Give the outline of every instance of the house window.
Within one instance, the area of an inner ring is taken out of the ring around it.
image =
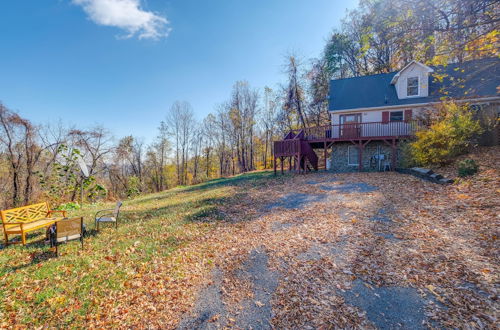
[[[410,77],[408,78],[407,79],[407,96],[418,96],[419,94],[419,78],[417,77]]]
[[[394,112],[390,112],[390,120],[391,122],[398,121],[403,121],[403,111],[392,111]]]
[[[355,166],[359,165],[359,151],[358,147],[352,146],[348,146],[348,166]]]

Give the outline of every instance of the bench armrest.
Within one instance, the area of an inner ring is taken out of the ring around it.
[[[67,211],[63,210],[50,210],[47,212],[47,216],[53,213],[62,213],[63,217],[66,217],[67,215]]]

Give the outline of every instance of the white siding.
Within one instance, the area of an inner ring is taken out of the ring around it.
[[[416,119],[425,108],[423,107],[416,108],[409,108],[387,109],[363,111],[352,111],[334,112],[331,117],[332,119],[333,131],[332,138],[340,138],[340,116],[344,114],[361,113],[361,123],[378,123],[382,122],[382,112],[387,111],[392,112],[401,111],[404,113],[405,110],[412,109],[412,118]],[[401,135],[408,131],[409,127],[409,124],[404,122],[392,122],[383,125],[377,124],[372,125],[368,124],[362,125],[361,137],[372,136],[392,136]]]
[[[414,63],[400,73],[400,75],[395,85],[397,94],[399,99],[411,98],[420,97],[428,97],[429,74],[425,68],[419,65]],[[419,96],[407,96],[407,77],[419,77]]]

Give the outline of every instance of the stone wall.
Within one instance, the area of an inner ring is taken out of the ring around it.
[[[380,153],[385,155],[385,160],[381,161],[381,170],[383,170],[385,161],[386,162],[391,165],[392,153],[392,148],[390,147],[382,141],[373,141],[366,145],[363,152],[363,171],[378,171],[378,162],[371,158],[377,154],[378,147],[380,147]],[[352,150],[358,146],[348,142],[339,142],[333,144],[331,154],[331,171],[336,172],[354,172],[359,170],[358,165],[348,165],[348,149],[350,145]],[[397,158],[396,167],[399,167],[399,149]]]
[[[498,118],[500,118],[500,103],[492,103],[481,107],[476,117],[480,122],[484,130],[483,134],[478,137],[478,144],[486,146],[491,146],[500,144],[500,128],[498,122]]]

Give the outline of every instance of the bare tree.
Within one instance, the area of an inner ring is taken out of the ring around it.
[[[285,71],[288,77],[288,81],[287,86],[284,91],[286,94],[284,98],[283,110],[289,115],[295,115],[298,117],[300,126],[304,128],[308,127],[307,118],[305,112],[305,89],[303,79],[303,74],[301,71],[302,67],[302,63],[298,60],[296,55],[291,55],[287,57],[287,62],[285,66]]]
[[[189,148],[191,140],[190,135],[195,122],[193,112],[191,105],[187,102],[176,101],[171,107],[167,115],[166,120],[170,135],[174,137],[174,143],[175,153],[178,184],[184,185],[186,183],[187,175],[187,162],[189,154]]]
[[[264,105],[262,114],[260,118],[262,129],[264,136],[264,146],[263,159],[262,159],[265,169],[268,168],[268,157],[272,149],[272,141],[276,127],[276,115],[277,103],[272,89],[268,87],[264,87]]]

